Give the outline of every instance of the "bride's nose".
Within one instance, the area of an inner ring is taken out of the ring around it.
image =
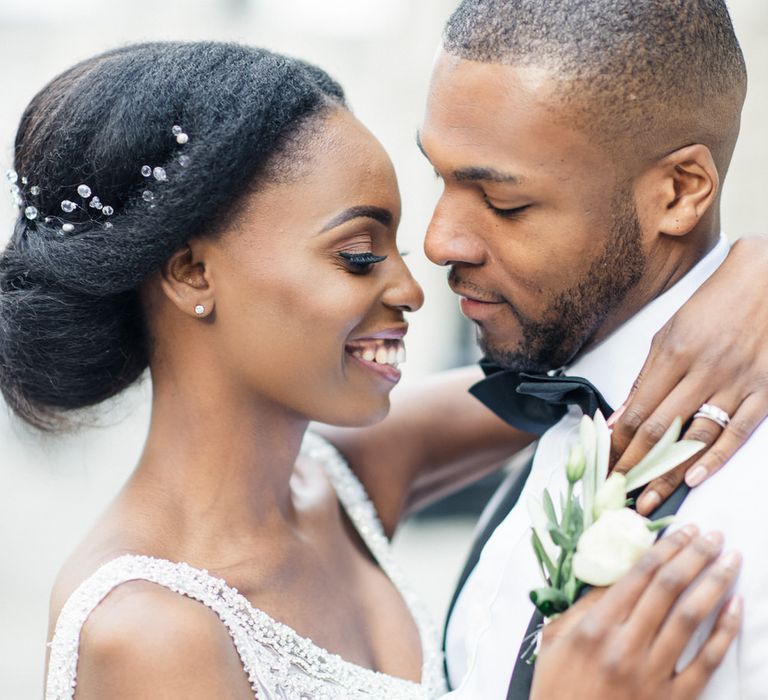
[[[402,258],[399,256],[383,296],[384,303],[399,310],[411,312],[416,311],[423,305],[424,299],[423,290],[413,277]]]

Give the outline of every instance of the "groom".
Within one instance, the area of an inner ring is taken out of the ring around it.
[[[737,135],[746,85],[745,65],[723,0],[464,0],[449,21],[431,82],[420,145],[446,186],[426,235],[425,248],[431,261],[450,268],[449,285],[461,298],[462,311],[477,325],[479,341],[493,369],[473,393],[510,422],[520,419],[513,375],[500,369],[541,373],[563,367],[565,375],[584,377],[597,389],[591,405],[619,407],[641,367],[653,336],[724,260],[729,246],[720,233],[719,197]],[[529,474],[519,482],[517,505],[502,513],[458,594],[447,624],[447,671],[457,699],[527,698],[527,675],[517,662],[533,611],[527,592],[540,585],[540,574],[531,546],[525,501],[548,488],[552,494],[565,490],[564,461],[582,411],[574,406],[540,440]],[[764,697],[768,683],[768,577],[768,527],[760,524],[768,473],[763,464],[768,450],[768,424],[764,424],[733,459],[735,468],[723,470],[681,502],[680,520],[724,532],[727,546],[738,546],[746,562],[738,587],[747,607],[742,632],[705,692],[705,698]]]

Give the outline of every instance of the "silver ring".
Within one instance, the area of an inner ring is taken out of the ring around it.
[[[694,419],[701,418],[705,418],[711,420],[716,423],[722,428],[726,428],[730,421],[730,417],[728,413],[722,409],[712,404],[704,403],[694,415]]]

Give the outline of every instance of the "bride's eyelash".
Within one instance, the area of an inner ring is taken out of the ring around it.
[[[382,256],[376,255],[371,252],[360,253],[340,252],[339,256],[344,259],[349,266],[352,272],[359,274],[367,273],[372,269],[373,265],[377,264],[386,260],[387,256]]]

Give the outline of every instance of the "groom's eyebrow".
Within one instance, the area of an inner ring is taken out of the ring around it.
[[[380,223],[386,227],[390,227],[392,220],[392,213],[387,209],[370,205],[364,205],[351,207],[339,213],[326,223],[322,228],[320,233],[326,232],[356,218],[370,218]]]
[[[518,184],[522,181],[520,177],[489,167],[467,167],[454,171],[453,176],[458,181],[487,181],[499,183]]]
[[[469,166],[453,171],[452,175],[454,180],[463,182],[482,181],[510,184],[518,185],[524,180],[520,177],[500,170],[492,167],[476,166]],[[419,132],[416,132],[416,143],[419,149],[427,160],[432,163],[422,144]],[[436,173],[439,177],[439,173],[435,170]]]

